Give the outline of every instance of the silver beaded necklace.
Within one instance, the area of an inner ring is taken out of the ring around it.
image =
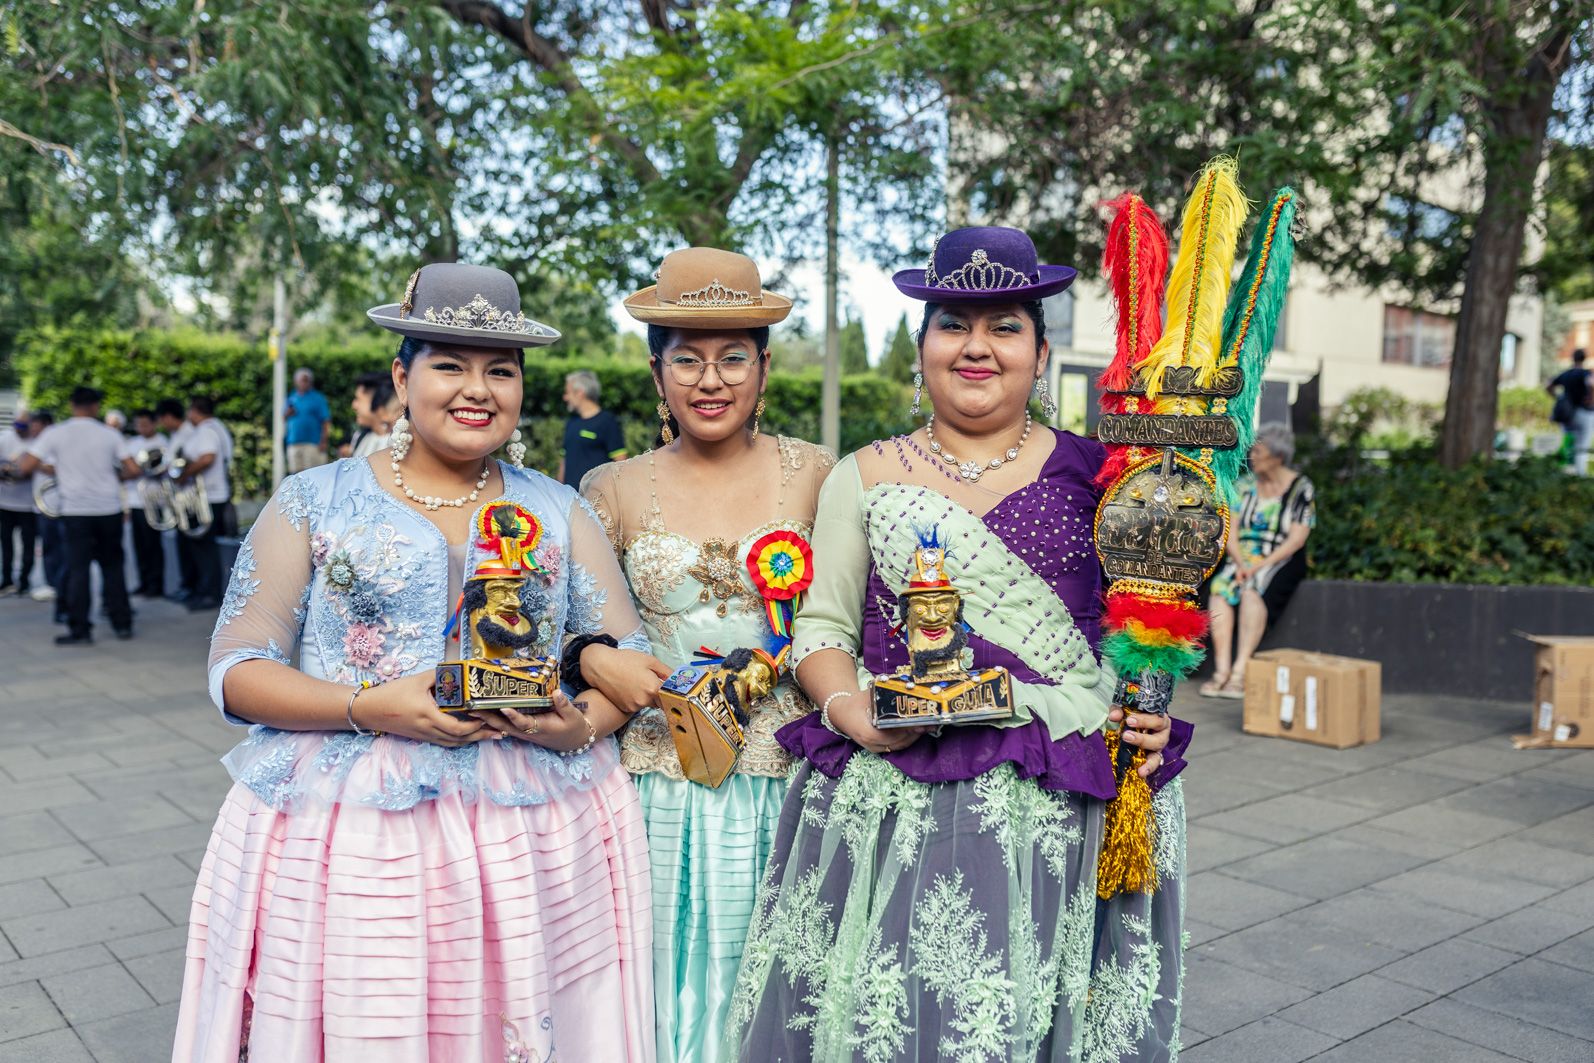
[[[992,459],[984,465],[974,460],[960,460],[950,453],[945,451],[934,437],[934,414],[926,424],[926,434],[931,452],[941,461],[956,468],[959,476],[965,481],[971,484],[977,483],[985,472],[995,470],[1016,459],[1031,432],[1033,421],[1031,414],[1026,411],[1025,427],[1019,441],[1002,456]]]

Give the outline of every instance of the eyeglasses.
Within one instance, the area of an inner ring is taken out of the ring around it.
[[[745,354],[730,354],[712,362],[688,355],[671,356],[667,361],[672,376],[676,383],[684,387],[695,387],[702,379],[710,366],[714,367],[722,383],[728,386],[735,386],[747,381],[754,360]]]

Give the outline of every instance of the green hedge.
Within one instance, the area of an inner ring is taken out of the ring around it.
[[[182,399],[205,392],[215,398],[218,416],[233,430],[237,443],[235,472],[241,495],[256,498],[266,493],[270,473],[271,365],[263,342],[190,330],[127,331],[47,328],[22,334],[14,356],[28,405],[65,413],[69,391],[84,383],[104,390],[107,406],[131,410],[167,397]],[[550,471],[557,466],[566,411],[562,401],[564,375],[576,369],[592,369],[600,377],[604,405],[620,416],[633,452],[650,446],[657,432],[656,395],[647,364],[610,358],[584,359],[570,354],[531,355],[527,356],[522,416],[528,445],[527,464]],[[338,443],[353,425],[349,405],[356,376],[389,366],[397,344],[394,339],[376,333],[348,341],[310,340],[289,345],[289,368],[310,367],[333,409],[333,440]],[[841,441],[844,452],[909,428],[908,394],[903,386],[872,374],[843,377]],[[767,430],[816,441],[819,437],[820,371],[790,373],[775,371],[769,383],[763,424]]]
[[[1309,541],[1313,577],[1402,582],[1444,582],[1495,585],[1540,584],[1594,586],[1594,479],[1568,476],[1554,459],[1477,462],[1455,471],[1442,468],[1426,448],[1395,453],[1385,464],[1341,463],[1324,454],[1305,464],[1317,491],[1318,524]]]

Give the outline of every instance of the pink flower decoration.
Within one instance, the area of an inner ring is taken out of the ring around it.
[[[557,581],[562,563],[562,550],[558,544],[550,541],[534,554],[539,567],[544,571],[546,582],[551,583]]]
[[[398,659],[388,654],[375,663],[374,670],[379,679],[384,682],[399,678],[403,673],[402,667]]]
[[[378,626],[371,624],[361,624],[357,623],[350,626],[344,640],[344,647],[346,658],[350,663],[360,668],[369,669],[381,656],[385,641],[385,637]]]
[[[332,536],[324,532],[317,532],[311,537],[312,563],[316,568],[324,564],[330,552],[333,541]]]

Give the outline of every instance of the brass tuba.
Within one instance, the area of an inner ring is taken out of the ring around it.
[[[177,530],[188,537],[199,538],[207,533],[213,520],[212,508],[199,480],[181,483],[180,478],[188,462],[179,451],[167,464],[159,448],[139,451],[134,460],[147,472],[140,488],[146,522],[157,531]]]
[[[51,519],[60,517],[60,493],[56,477],[40,473],[33,477],[33,496],[35,505],[41,515]]]

